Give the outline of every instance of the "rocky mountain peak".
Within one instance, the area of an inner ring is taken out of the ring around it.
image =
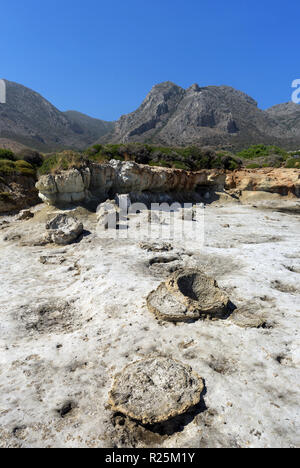
[[[196,82],[186,90],[169,81],[155,85],[137,110],[121,118],[117,123],[113,132],[101,140],[105,142],[148,142],[173,146],[202,145],[242,148],[248,145],[260,143],[271,144],[277,144],[285,147],[298,146],[300,142],[300,136],[298,130],[300,124],[296,118],[298,114],[287,125],[279,111],[264,111],[258,108],[257,102],[251,97],[245,93],[228,86],[212,86],[200,87]],[[283,113],[286,117],[294,107],[289,105],[287,109],[283,108]]]

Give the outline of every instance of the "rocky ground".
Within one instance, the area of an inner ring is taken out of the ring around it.
[[[300,375],[299,331],[300,295],[300,253],[299,206],[294,201],[263,203],[256,200],[254,205],[214,203],[205,207],[205,242],[203,248],[197,237],[184,244],[178,238],[164,243],[124,237],[118,240],[112,232],[98,230],[96,214],[83,208],[72,210],[84,227],[83,235],[77,242],[65,247],[42,242],[46,223],[59,210],[41,205],[34,208],[35,215],[32,219],[18,221],[12,216],[0,218],[0,396],[0,447],[300,447],[299,379]],[[108,402],[115,376],[128,365],[151,356],[163,356],[190,366],[203,380],[205,386],[200,402],[185,413],[164,422],[148,425],[114,412]],[[186,267],[200,270],[216,279],[220,288],[228,295],[234,306],[227,318],[213,321],[203,320],[175,323],[159,321],[147,306],[147,298],[175,269]],[[148,214],[142,212],[131,221],[146,231]]]

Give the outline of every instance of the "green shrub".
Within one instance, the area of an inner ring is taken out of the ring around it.
[[[286,161],[285,166],[287,168],[300,168],[300,159],[294,158],[290,158]]]
[[[246,149],[237,153],[237,156],[244,159],[255,159],[260,157],[264,157],[272,155],[278,155],[283,156],[283,157],[287,155],[286,151],[276,146],[272,145],[267,146],[267,145],[260,144],[258,145],[253,145]]]
[[[19,160],[23,160],[36,167],[40,167],[43,163],[43,159],[42,155],[38,152],[37,151],[25,148],[26,149],[24,149],[17,153],[16,158]]]
[[[28,163],[24,161],[18,160],[19,161],[14,161],[2,159],[0,159],[0,173],[5,175],[14,174],[18,174],[26,176],[34,177],[36,176],[36,172],[34,168]]]
[[[258,164],[254,163],[253,163],[246,166],[247,169],[254,169],[262,167]]]
[[[172,167],[176,169],[180,169],[188,171],[189,169],[189,167],[184,163],[180,161],[175,161],[172,165]]]
[[[51,173],[56,173],[62,170],[67,170],[73,168],[77,168],[81,167],[84,163],[84,157],[79,153],[72,151],[63,151],[63,152],[51,155],[45,158],[41,167],[39,168],[38,173],[40,175]]]
[[[239,168],[240,166],[237,161],[232,159],[229,163],[228,168],[229,170],[233,171]]]
[[[2,159],[0,159],[0,173],[4,173],[5,174],[9,173],[13,173],[15,168],[15,162],[10,160]]]
[[[165,167],[169,168],[171,167],[169,163],[168,162],[164,160],[159,160],[161,161],[152,161],[148,164],[151,166]]]
[[[16,160],[16,158],[14,154],[11,150],[5,149],[0,148],[0,159],[2,159],[14,161]]]

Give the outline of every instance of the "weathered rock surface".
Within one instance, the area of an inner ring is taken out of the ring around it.
[[[229,307],[229,299],[227,295],[220,290],[215,280],[194,269],[176,270],[166,282],[161,284],[156,291],[151,292],[147,299],[147,303],[149,310],[155,314],[157,318],[168,321],[188,321],[203,318],[215,319],[224,318],[228,315]]]
[[[268,211],[237,204],[220,206],[210,203],[205,210],[205,245],[201,248],[197,239],[192,239],[184,247],[180,239],[168,240],[169,246],[160,239],[115,239],[96,232],[96,213],[82,207],[73,208],[67,215],[75,215],[92,234],[84,237],[80,243],[62,247],[49,244],[42,246],[31,243],[44,232],[46,221],[57,214],[55,209],[42,204],[34,209],[35,217],[27,221],[16,221],[15,216],[4,216],[2,222],[5,227],[0,236],[11,235],[16,230],[22,234],[22,241],[0,242],[0,346],[1,350],[0,419],[0,446],[30,448],[185,448],[239,447],[260,448],[290,448],[299,446],[300,397],[299,380],[300,359],[299,350],[299,299],[300,243],[299,216],[276,210]],[[181,415],[156,425],[143,425],[127,416],[112,411],[106,402],[116,374],[129,364],[147,357],[160,354],[190,365],[197,374],[205,378],[206,394],[200,404]],[[227,320],[173,323],[157,321],[147,309],[146,298],[150,291],[156,289],[162,280],[149,273],[148,265],[151,258],[180,254],[185,261],[184,253],[192,253],[186,267],[196,268],[217,279],[219,286],[227,292],[237,309]],[[149,226],[142,222],[142,227],[146,234]],[[229,223],[230,229],[221,227]]]
[[[93,198],[101,202],[115,195],[119,197],[123,194],[129,194],[133,201],[147,202],[152,200],[158,202],[188,199],[198,201],[209,200],[215,195],[226,190],[233,194],[241,195],[242,191],[258,191],[300,197],[300,169],[268,169],[227,171],[221,170],[203,170],[196,172],[190,172],[181,170],[143,165],[132,162],[124,162],[113,160],[105,164],[91,164],[89,168],[74,169],[64,171],[59,174],[42,176],[36,184],[40,197],[44,202],[54,205],[62,203],[75,203],[81,201],[88,201]]]
[[[19,214],[17,218],[19,220],[26,220],[30,219],[34,217],[34,213],[33,213],[29,210],[22,210]]]
[[[83,232],[83,224],[77,221],[77,219],[69,216],[65,214],[60,214],[56,216],[46,224],[46,228],[49,232],[46,234],[45,238],[48,242],[53,243],[60,245],[66,245],[71,243],[75,241]]]
[[[91,193],[100,200],[109,198],[109,194],[128,194],[132,192],[136,194],[149,191],[156,194],[177,192],[179,193],[204,195],[211,190],[223,189],[226,176],[225,171],[207,170],[192,173],[186,171],[142,165],[132,162],[124,162],[113,160],[105,164],[92,164],[89,168],[75,169],[64,171],[60,174],[42,176],[36,185],[44,202],[51,204],[73,202],[88,199]]]
[[[15,174],[8,175],[0,173],[0,214],[8,212],[18,211],[35,205],[40,202],[37,189],[35,187],[36,180],[34,177]]]
[[[200,400],[204,387],[203,381],[197,374],[192,371],[191,367],[169,358],[156,356],[144,359],[128,365],[120,374],[116,375],[113,387],[110,393],[110,397],[109,401],[114,411],[118,411],[145,424],[152,424],[162,422],[184,413],[190,408],[198,404]]]
[[[83,168],[81,169],[72,169],[68,171],[65,171],[60,174],[54,175],[47,175],[40,178],[36,185],[36,186],[39,191],[40,198],[46,203],[50,204],[79,202],[88,199],[89,197],[87,190],[90,184],[90,172],[88,168]]]
[[[300,169],[268,168],[263,168],[261,169],[249,170],[245,169],[227,173],[225,188],[229,190],[252,191],[276,193],[284,196],[289,195],[293,195],[300,198]]]

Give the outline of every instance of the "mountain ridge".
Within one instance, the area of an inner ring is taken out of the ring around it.
[[[81,150],[95,143],[149,143],[170,146],[210,146],[227,149],[242,149],[252,144],[275,144],[288,149],[298,149],[300,145],[300,106],[291,102],[276,105],[266,110],[261,110],[255,100],[245,93],[229,86],[200,86],[196,83],[185,89],[170,81],[164,82],[154,85],[139,107],[131,113],[123,115],[115,123],[93,118],[74,110],[62,112],[39,94],[24,86],[4,79],[7,90],[7,104],[0,104],[0,139],[7,139],[43,151],[52,151],[66,149],[74,149]]]
[[[39,150],[49,150],[70,148],[79,149],[83,149],[105,133],[105,128],[110,129],[113,124],[90,117],[83,114],[72,111],[62,112],[37,92],[17,83],[6,80],[4,80],[6,85],[6,104],[0,104],[0,138],[5,138]]]
[[[127,143],[133,141],[154,143],[175,146],[182,146],[194,144],[201,145],[244,147],[254,143],[281,144],[285,147],[289,147],[300,144],[300,125],[298,121],[300,114],[300,107],[292,107],[293,113],[288,105],[286,113],[283,104],[274,107],[266,111],[259,109],[256,101],[250,96],[229,86],[211,86],[201,87],[196,83],[186,89],[182,88],[171,82],[165,82],[154,86],[139,107],[135,111],[121,117],[116,123],[112,132],[100,138],[99,142]]]

